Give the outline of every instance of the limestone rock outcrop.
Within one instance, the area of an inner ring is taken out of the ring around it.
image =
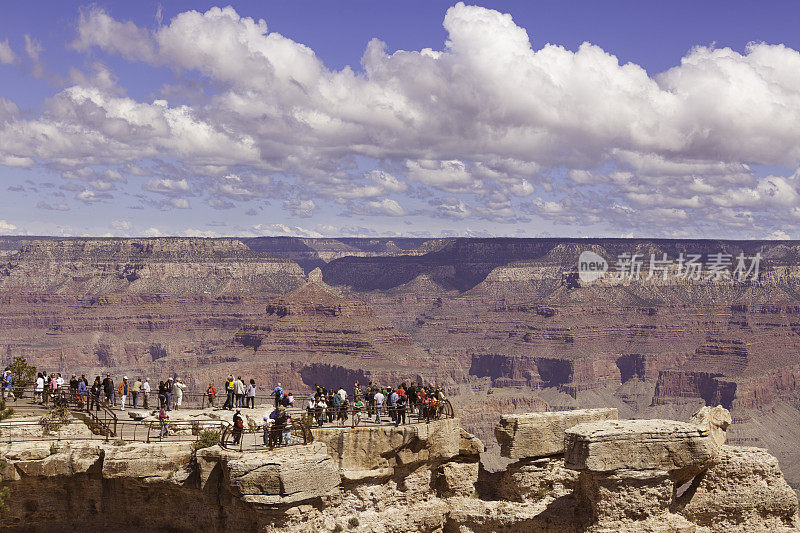
[[[690,423],[698,425],[708,430],[709,436],[715,449],[715,455],[726,442],[726,431],[733,421],[730,411],[719,405],[715,407],[707,406],[703,407],[693,414],[689,421]]]
[[[242,454],[225,454],[224,463],[228,482],[232,493],[241,497],[245,502],[262,505],[278,505],[306,501],[332,494],[338,492],[340,478],[336,466],[328,454],[325,445],[321,443],[314,443],[310,445],[279,449],[269,452]]]
[[[707,430],[689,423],[665,420],[624,420],[579,424],[566,431],[565,457],[567,468],[597,472],[611,472],[619,470],[659,470],[670,471],[703,464],[715,454]]]
[[[464,432],[457,419],[444,419],[430,424],[417,424],[395,427],[360,426],[343,431],[337,428],[322,428],[314,431],[315,440],[326,444],[329,453],[338,467],[344,479],[352,481],[374,478],[388,478],[400,472],[407,472],[423,464],[439,464],[459,457],[463,460],[477,463],[484,446],[479,440]]]
[[[611,408],[583,409],[567,411],[503,415],[500,420],[500,424],[495,430],[495,435],[501,447],[501,456],[514,459],[545,457],[564,453],[564,432],[575,425],[588,422],[619,419],[617,409]]]
[[[796,496],[782,476],[776,459],[761,449],[724,446],[716,450],[706,429],[698,425],[662,420],[640,421],[607,420],[579,424],[565,430],[563,454],[521,458],[500,472],[488,472],[478,460],[483,444],[460,428],[456,418],[395,427],[326,428],[313,430],[317,438],[312,444],[241,452],[214,446],[194,451],[189,442],[136,443],[120,445],[98,441],[0,443],[3,485],[11,491],[8,510],[0,516],[0,529],[12,531],[45,531],[76,530],[90,525],[98,530],[175,531],[230,531],[298,533],[317,531],[484,533],[499,531],[529,531],[559,533],[665,532],[726,533],[797,531],[800,526]],[[516,432],[530,450],[542,449],[524,432]],[[687,468],[695,468],[691,482],[681,486]],[[541,433],[545,443],[552,443],[552,434]]]
[[[761,531],[780,532],[799,531],[800,527],[797,496],[785,480],[779,467],[777,459],[761,448],[722,446],[719,455],[714,458],[706,470],[697,476],[685,493],[678,500],[676,507],[681,514],[696,524],[707,527],[713,532],[740,533]]]

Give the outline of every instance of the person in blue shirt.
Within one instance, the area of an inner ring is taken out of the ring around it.
[[[278,383],[276,387],[273,389],[273,393],[275,401],[274,405],[275,407],[276,408],[280,406],[280,403],[283,396],[283,390],[281,384],[282,383]]]

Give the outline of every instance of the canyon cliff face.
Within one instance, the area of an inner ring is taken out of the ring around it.
[[[504,415],[496,428],[504,456],[512,462],[498,471],[488,471],[480,460],[483,443],[461,428],[456,418],[398,427],[323,428],[314,431],[314,442],[272,450],[232,451],[215,446],[194,450],[189,442],[130,443],[93,441],[23,442],[0,444],[2,484],[9,490],[8,507],[0,516],[0,529],[11,531],[56,531],[88,528],[119,531],[229,531],[298,533],[310,531],[485,533],[500,531],[528,531],[562,533],[637,532],[694,533],[761,532],[788,533],[800,527],[797,498],[780,471],[777,460],[762,449],[726,445],[725,439],[731,420],[729,411],[721,407],[698,410],[689,423],[670,420],[619,420],[616,408]]]
[[[311,239],[291,238],[227,239],[56,239],[0,238],[5,254],[0,272],[0,351],[6,360],[21,354],[48,371],[136,373],[153,377],[180,374],[196,393],[231,372],[251,376],[268,389],[279,379],[302,394],[314,383],[349,384],[356,380],[400,381],[418,378],[445,386],[469,430],[475,432],[496,454],[490,419],[501,411],[614,406],[626,417],[684,417],[700,406],[722,404],[738,421],[729,437],[731,442],[766,447],[778,457],[791,483],[800,483],[798,378],[800,374],[800,243],[789,242],[596,239]],[[644,255],[644,279],[650,254],[762,254],[759,278],[745,282],[664,279],[581,282],[576,273],[578,254],[588,249],[614,264],[619,253]]]

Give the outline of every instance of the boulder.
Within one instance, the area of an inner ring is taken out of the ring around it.
[[[100,445],[105,455],[102,465],[102,477],[106,479],[125,478],[134,478],[146,483],[167,482],[183,484],[192,465],[192,442],[165,442],[163,443],[131,443],[122,445],[106,444]]]
[[[445,496],[453,496],[457,495],[466,496],[472,496],[475,492],[475,484],[478,480],[479,462],[449,462],[443,464],[438,468],[437,477],[437,488],[440,495]]]
[[[386,478],[394,475],[396,466],[403,466],[404,470],[413,469],[425,463],[437,463],[449,461],[460,455],[473,456],[473,452],[482,449],[482,443],[473,437],[467,439],[462,433],[458,418],[437,420],[426,424],[411,424],[397,427],[389,426],[364,426],[344,429],[325,427],[314,430],[315,441],[325,443],[329,454],[337,466],[342,477],[351,481],[359,481],[371,478]]]
[[[710,463],[707,469],[695,478],[691,485],[678,499],[677,506],[680,513],[696,524],[708,527],[712,532],[740,533],[760,531],[769,532],[784,532],[800,530],[797,495],[783,478],[777,459],[765,450],[758,448],[723,446],[718,454]]]
[[[269,451],[241,454],[226,454],[225,469],[231,492],[247,502],[263,505],[279,505],[304,501],[336,493],[340,482],[340,478],[335,464],[330,457],[324,444],[316,442],[310,445],[281,448]]]
[[[618,419],[617,408],[602,408],[600,409],[585,409],[566,411],[534,413],[503,415],[500,420],[500,424],[495,430],[495,435],[500,445],[502,456],[513,459],[535,458],[556,455],[564,453],[564,431],[580,423]]]
[[[624,420],[586,423],[577,425],[566,431],[565,447],[565,460],[567,468],[597,472],[610,472],[618,470],[654,470],[673,471],[704,464],[714,455],[713,445],[707,430],[688,423],[666,420]]]
[[[725,444],[727,428],[733,423],[732,417],[729,411],[720,405],[716,407],[706,406],[703,407],[693,414],[689,421],[691,423],[702,427],[707,430],[714,446],[716,453]]]
[[[102,464],[104,453],[95,442],[82,442],[58,443],[52,442],[21,442],[4,445],[0,451],[6,464],[2,479],[10,481],[19,480],[22,476],[33,477],[68,476],[78,474],[99,473]]]
[[[460,429],[460,436],[459,455],[463,457],[472,457],[479,458],[480,454],[485,451],[485,446],[481,440],[463,429]]]

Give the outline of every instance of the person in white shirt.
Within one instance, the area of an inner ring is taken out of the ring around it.
[[[380,391],[377,391],[374,396],[374,403],[376,412],[376,416],[375,421],[377,424],[381,424],[381,412],[385,397]]]
[[[255,404],[256,388],[255,380],[250,378],[250,382],[247,387],[245,394],[246,394],[245,403],[245,407],[254,408]]]
[[[184,384],[181,379],[177,379],[174,384],[175,388],[175,404],[174,408],[179,409],[182,404],[183,392],[187,389],[187,385]]]
[[[347,394],[346,391],[342,388],[340,388],[337,392],[337,393],[340,397],[343,403],[347,398]]]
[[[143,408],[148,410],[149,404],[148,406],[150,391],[151,391],[151,387],[147,378],[146,377],[142,385],[142,389],[144,397],[143,400]]]
[[[57,386],[59,389],[63,386],[64,382],[64,380],[60,373],[58,373],[57,380],[56,379]]]
[[[38,375],[35,383],[34,394],[34,402],[42,404],[42,399],[44,387],[44,377],[42,373],[38,373]]]

